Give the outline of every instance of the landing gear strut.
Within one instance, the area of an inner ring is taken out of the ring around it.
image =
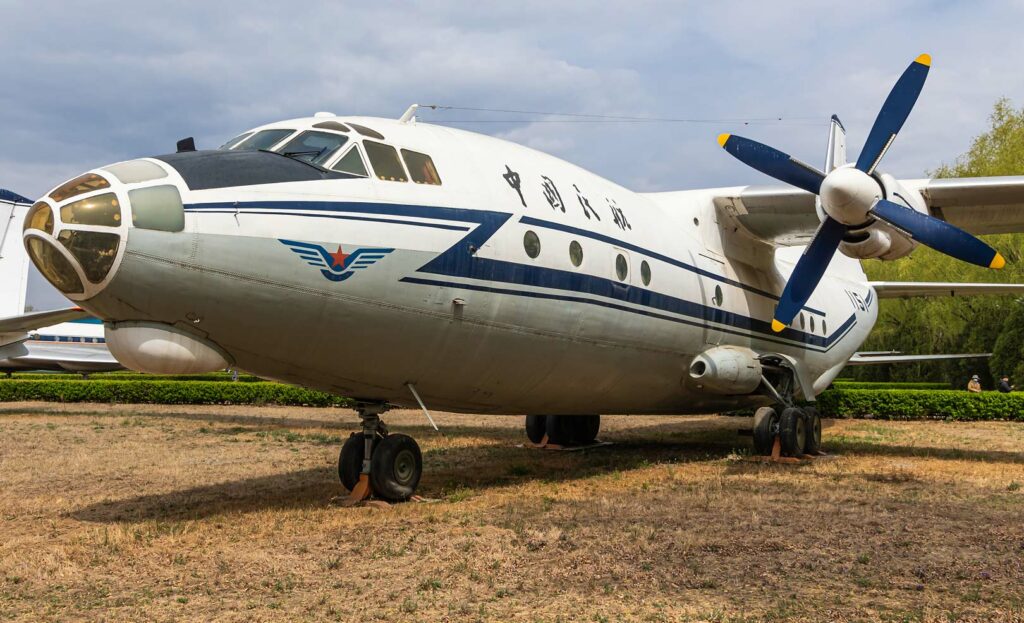
[[[339,457],[338,470],[340,481],[350,492],[349,501],[356,502],[367,499],[372,495],[391,502],[405,501],[412,497],[422,475],[422,454],[415,440],[405,434],[391,434],[379,417],[387,410],[387,405],[362,403],[358,407],[362,431],[351,435],[342,447]]]

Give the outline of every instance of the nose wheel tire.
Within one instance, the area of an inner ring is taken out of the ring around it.
[[[782,414],[779,425],[779,435],[783,454],[787,456],[798,457],[802,455],[806,444],[807,432],[806,422],[807,418],[801,409],[791,407],[785,409]]]
[[[779,427],[779,416],[775,409],[768,407],[760,407],[754,415],[753,441],[756,454],[767,456],[771,455],[775,437],[778,433]]]
[[[419,447],[413,438],[403,434],[390,434],[375,445],[371,458],[370,484],[373,492],[376,496],[391,502],[399,502],[407,500],[413,495],[422,475],[422,455]]]
[[[818,455],[821,451],[821,419],[817,410],[813,406],[804,408],[806,420],[806,436],[803,448],[804,454],[811,455]]]

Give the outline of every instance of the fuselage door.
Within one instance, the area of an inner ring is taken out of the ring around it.
[[[727,267],[724,259],[720,259],[714,255],[706,253],[698,253],[695,257],[696,265],[700,271],[699,279],[701,287],[702,302],[704,306],[703,322],[704,326],[704,340],[706,344],[718,344],[722,343],[724,333],[719,327],[724,323],[727,309],[726,294],[727,286],[720,277],[725,277]]]

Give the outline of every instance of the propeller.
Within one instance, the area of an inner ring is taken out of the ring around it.
[[[826,173],[783,152],[753,140],[730,134],[719,135],[718,142],[726,151],[749,166],[776,179],[819,196],[826,216],[794,269],[777,305],[772,322],[772,331],[779,332],[791,323],[813,293],[848,229],[862,227],[874,218],[884,221],[918,242],[962,261],[997,269],[1005,266],[1005,260],[999,253],[974,236],[942,220],[882,198],[879,185],[871,176],[904,124],[919,96],[930,68],[930,55],[922,54],[911,63],[896,83],[883,104],[854,167],[841,167]]]

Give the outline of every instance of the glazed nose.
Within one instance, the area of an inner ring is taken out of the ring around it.
[[[31,207],[25,218],[23,239],[30,258],[46,279],[70,299],[78,301],[88,299],[102,291],[114,276],[124,255],[128,228],[135,227],[165,231],[182,231],[184,227],[184,211],[176,174],[154,160],[133,160],[112,165],[79,176],[55,188]]]

